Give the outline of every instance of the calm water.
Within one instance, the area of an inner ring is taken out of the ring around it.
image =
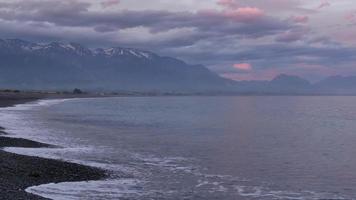
[[[28,188],[26,191],[55,199],[172,199],[233,199],[356,199],[356,120],[356,97],[146,97],[142,98],[125,97],[117,98],[58,100],[45,101],[0,110],[1,125],[7,127],[14,136],[28,138],[59,145],[65,148],[55,149],[35,149],[7,148],[8,151],[31,155],[62,159],[112,170],[113,174],[109,180],[77,183],[51,184]]]

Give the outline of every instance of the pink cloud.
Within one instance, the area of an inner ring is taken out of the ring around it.
[[[281,73],[282,72],[275,69],[265,69],[267,70],[262,70],[256,71],[252,73],[227,73],[219,74],[222,76],[226,78],[227,78],[240,81],[247,80],[270,80],[277,76],[277,75]]]
[[[323,0],[319,6],[318,5],[318,9],[320,9],[331,6],[331,5],[327,0]]]
[[[301,23],[299,24],[307,23],[309,21],[309,17],[307,16],[294,16],[290,18],[293,20],[292,21],[296,23]]]
[[[211,9],[199,10],[198,13],[200,15],[219,18],[225,18],[228,20],[232,20],[236,22],[247,23],[249,23],[260,19],[265,16],[265,15],[264,11],[258,8],[252,7],[238,7],[240,8],[230,9],[225,9],[221,11],[215,9]]]
[[[236,2],[233,0],[218,0],[217,3],[218,5],[230,8],[234,8],[238,6]]]
[[[232,19],[239,21],[243,21],[248,22],[248,21],[255,20],[261,17],[265,14],[263,10],[259,9],[261,8],[247,6],[243,7],[239,7],[238,3],[234,0],[218,0],[217,3],[218,5],[226,7],[224,8],[221,14]]]
[[[243,71],[251,71],[252,69],[252,65],[248,63],[236,63],[238,64],[234,64],[233,67],[236,69]]]
[[[106,0],[102,2],[101,1],[101,5],[104,9],[105,8],[111,7],[117,5],[120,3],[120,0]]]
[[[258,8],[254,7],[242,7],[231,10],[228,10],[224,11],[224,15],[232,19],[239,21],[244,21],[246,22],[256,20],[264,16],[265,15],[264,11]]]
[[[348,13],[345,17],[346,20],[353,23],[354,22],[356,22],[356,12],[350,12],[352,13]]]
[[[341,71],[336,69],[326,67],[326,66],[316,64],[300,63],[295,63],[294,67],[292,68],[286,68],[278,66],[273,66],[277,68],[272,68],[256,70],[252,72],[248,73],[225,73],[221,74],[223,77],[230,78],[230,79],[242,81],[243,80],[271,80],[280,74],[286,74],[299,76],[305,78],[310,78],[312,79],[316,77],[324,76],[336,75],[337,73]]]
[[[308,1],[306,0],[215,0],[217,4],[218,5],[223,7],[226,8],[232,9],[240,7],[257,7],[262,8],[265,10],[275,12],[275,11],[279,12],[283,11],[296,11],[303,6],[303,1]]]

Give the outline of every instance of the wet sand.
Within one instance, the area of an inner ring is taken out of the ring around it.
[[[38,200],[47,199],[27,193],[25,189],[32,186],[50,183],[95,180],[104,179],[108,175],[106,171],[99,169],[72,163],[64,162],[56,160],[19,155],[0,150],[0,200]],[[0,148],[7,147],[19,147],[32,148],[51,147],[50,145],[24,139],[12,138],[8,138],[1,135],[6,135],[6,131],[4,128],[0,127]],[[44,97],[43,95],[25,94],[0,94],[0,107],[4,107],[36,100]]]

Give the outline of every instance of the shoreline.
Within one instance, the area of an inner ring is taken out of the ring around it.
[[[29,187],[45,184],[64,182],[75,182],[97,180],[101,180],[108,177],[108,171],[101,169],[73,163],[58,160],[27,156],[11,153],[4,151],[3,148],[8,147],[39,148],[52,147],[52,145],[41,143],[35,141],[19,138],[14,138],[6,137],[6,129],[2,128],[0,123],[0,200],[15,200],[19,199],[34,200],[43,200],[48,199],[33,194],[27,193],[25,190]],[[9,96],[0,96],[0,107],[9,107],[42,99],[42,97],[40,96],[7,95]]]

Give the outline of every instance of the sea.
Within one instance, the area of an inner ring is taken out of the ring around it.
[[[19,137],[56,145],[57,148],[26,149],[22,148],[5,148],[5,151],[26,155],[57,159],[105,169],[111,172],[108,179],[97,181],[52,183],[30,187],[25,191],[44,197],[56,200],[182,200],[283,200],[356,199],[356,140],[356,97],[346,96],[205,96],[191,96],[181,97],[166,96],[162,97],[118,97],[48,100],[43,100],[0,109],[0,123],[10,133],[9,137]]]

